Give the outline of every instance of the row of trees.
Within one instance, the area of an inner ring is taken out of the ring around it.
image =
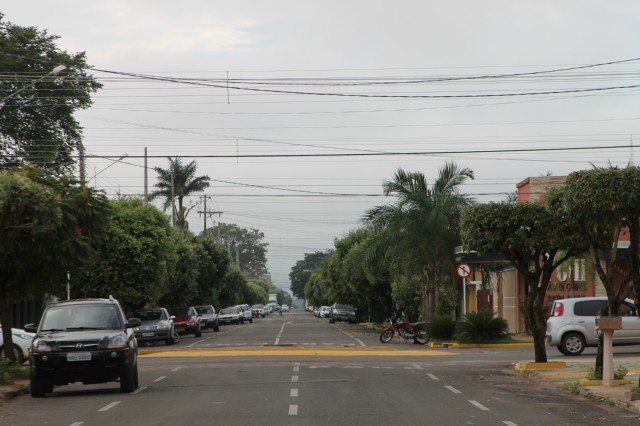
[[[335,241],[335,250],[309,254],[293,268],[291,273],[292,291],[299,296],[303,293],[306,300],[313,305],[331,304],[335,301],[351,302],[371,320],[381,320],[392,311],[403,311],[408,317],[421,317],[428,321],[435,315],[436,309],[442,314],[453,310],[458,296],[453,286],[452,272],[454,247],[460,245],[459,219],[461,210],[472,202],[461,190],[461,185],[474,176],[470,169],[458,167],[454,162],[448,162],[441,168],[435,181],[430,185],[423,173],[398,170],[392,180],[383,183],[384,195],[395,197],[393,202],[369,210],[363,217],[364,226]]]

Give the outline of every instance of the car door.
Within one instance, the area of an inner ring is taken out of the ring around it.
[[[613,334],[613,340],[614,344],[623,344],[640,343],[640,317],[638,317],[636,310],[633,304],[628,302],[623,302],[619,308],[619,314],[622,318],[622,330],[615,330]]]

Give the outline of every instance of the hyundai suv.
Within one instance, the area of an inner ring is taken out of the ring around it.
[[[343,321],[352,324],[356,324],[356,314],[355,310],[353,306],[349,304],[334,303],[331,307],[329,315],[330,323],[334,323],[337,321]]]
[[[48,305],[42,315],[39,325],[29,324],[24,327],[26,331],[35,333],[29,356],[30,364],[30,391],[32,397],[42,397],[54,391],[52,387],[77,382],[92,384],[120,381],[120,392],[130,393],[138,387],[138,377],[137,360],[138,346],[133,329],[141,325],[140,319],[134,318],[126,319],[118,302],[114,298],[109,299],[91,299],[64,301]]]
[[[546,340],[548,345],[557,347],[560,352],[566,355],[580,355],[586,347],[598,346],[599,333],[596,329],[595,320],[600,311],[608,305],[608,297],[580,297],[582,298],[561,299],[554,301],[547,323]],[[613,333],[613,345],[640,344],[640,319],[637,315],[635,306],[632,300],[627,299],[619,306],[619,314],[622,318],[622,329]]]

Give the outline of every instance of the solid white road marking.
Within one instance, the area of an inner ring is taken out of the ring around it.
[[[515,423],[510,421],[503,421],[504,424],[508,426],[519,426]]]
[[[278,345],[283,332],[284,328],[286,324],[287,323],[283,323],[279,332],[277,336],[275,341],[275,345]]]
[[[293,397],[298,397],[298,389],[296,388],[292,388],[291,391],[290,396]]]
[[[295,383],[296,382],[298,382],[298,377],[299,376],[295,375],[291,377],[293,378],[292,379],[291,381]]]
[[[439,381],[439,378],[433,374],[432,373],[428,373],[427,376],[433,380],[438,381]]]
[[[176,372],[183,368],[183,366],[179,366],[177,367],[170,371],[175,372]]]
[[[448,385],[444,387],[446,388],[452,392],[458,394],[462,393],[461,392],[452,386]]]
[[[75,422],[68,426],[80,426],[85,423],[82,421],[80,422]]]
[[[486,407],[480,403],[474,400],[469,400],[470,403],[478,408],[483,411],[490,411],[489,408]]]
[[[158,378],[153,381],[155,382],[159,382],[167,377],[168,376],[162,376],[158,377]]]
[[[114,407],[120,403],[120,401],[115,401],[105,406],[98,410],[100,412],[105,412]]]
[[[413,367],[416,369],[421,370],[423,369],[420,365],[414,364],[413,363]]]
[[[289,415],[297,415],[298,411],[298,406],[296,405],[290,405],[289,408]]]

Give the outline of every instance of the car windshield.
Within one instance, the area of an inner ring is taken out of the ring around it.
[[[136,311],[133,316],[134,318],[138,318],[142,321],[147,321],[160,320],[162,314],[160,310],[146,310],[142,311]]]
[[[191,312],[189,308],[174,308],[170,311],[172,315],[180,317],[181,316],[191,316]]]
[[[235,314],[238,313],[234,310],[229,308],[225,308],[220,311],[221,314]]]
[[[346,304],[336,304],[335,307],[335,309],[347,310],[351,310],[354,308],[350,305]]]
[[[84,305],[80,306],[66,305],[65,306],[51,307],[46,311],[41,323],[41,330],[45,331],[50,330],[91,329],[118,329],[123,327],[122,321],[119,317],[116,307],[108,305]]]
[[[213,313],[213,309],[209,306],[199,306],[201,307],[196,307],[197,312],[200,314],[208,314]]]

